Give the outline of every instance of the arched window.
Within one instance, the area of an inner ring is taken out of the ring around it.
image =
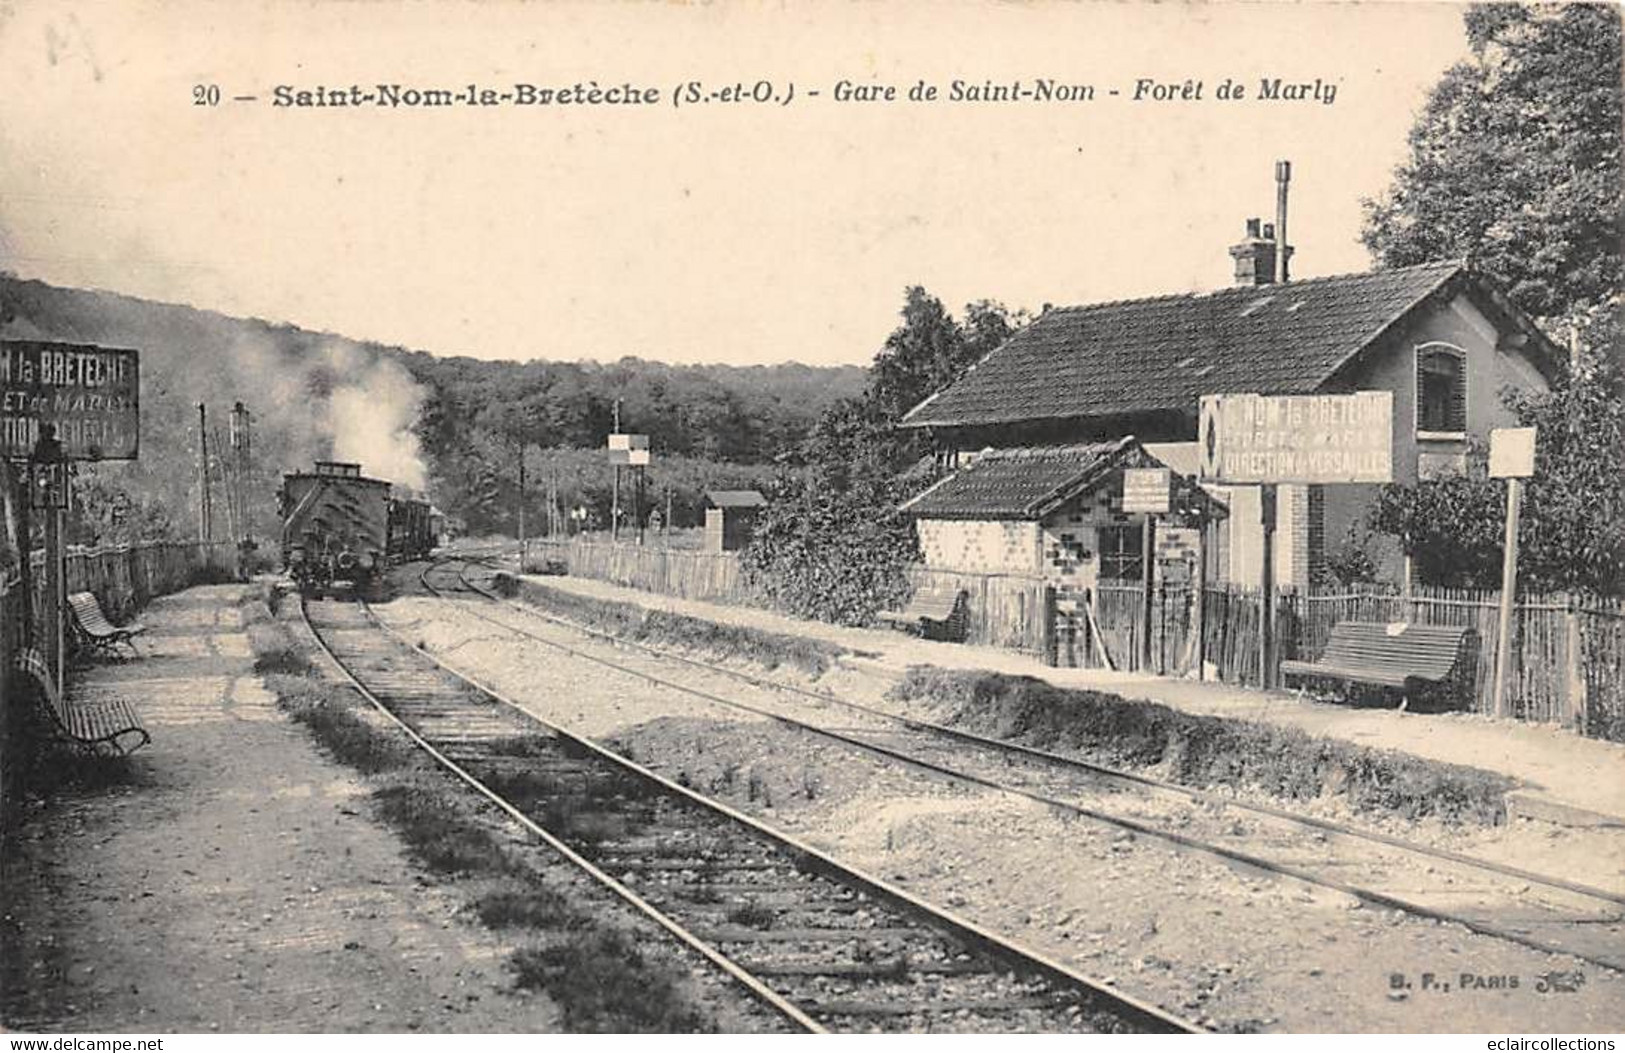
[[[1434,433],[1464,433],[1466,429],[1466,358],[1462,350],[1446,345],[1428,345],[1417,350],[1417,431]]]

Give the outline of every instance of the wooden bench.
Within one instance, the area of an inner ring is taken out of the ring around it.
[[[901,611],[884,611],[877,614],[877,619],[905,631],[917,632],[924,638],[961,642],[965,639],[968,616],[968,591],[949,587],[934,587],[918,590]]]
[[[1340,622],[1333,625],[1326,648],[1317,662],[1285,660],[1279,666],[1283,676],[1318,677],[1370,684],[1400,690],[1406,698],[1428,687],[1454,683],[1463,694],[1471,690],[1477,634],[1469,627],[1396,623]]]
[[[145,631],[145,626],[138,624],[115,626],[105,616],[94,594],[87,592],[79,592],[68,595],[68,602],[77,638],[85,645],[112,655],[116,653],[115,648],[121,644],[129,648],[132,654],[138,654],[133,642],[133,637]]]
[[[121,699],[107,699],[90,702],[66,700],[58,695],[54,677],[43,655],[36,649],[26,649],[13,662],[18,670],[31,676],[37,682],[44,709],[58,735],[77,747],[91,753],[101,753],[104,747],[118,757],[126,755],[151,742],[151,737],[128,702]],[[138,737],[139,741],[125,742],[126,736]]]

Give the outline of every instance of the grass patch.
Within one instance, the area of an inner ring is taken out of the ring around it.
[[[583,596],[530,581],[517,582],[518,596],[525,602],[591,628],[631,641],[672,645],[726,659],[742,659],[771,670],[787,664],[815,677],[823,675],[847,649],[836,644],[805,637],[719,623],[624,602]]]
[[[569,942],[518,951],[512,961],[518,987],[544,990],[563,1007],[565,1029],[572,1032],[672,1033],[714,1030],[714,1023],[693,1005],[686,993],[648,960],[632,936],[623,931],[599,928]]]
[[[470,823],[470,816],[456,804],[445,787],[400,780],[378,788],[373,796],[379,817],[398,831],[414,856],[432,871],[444,874],[481,875],[501,875],[513,872],[517,865],[499,843],[485,829]]]
[[[258,669],[283,709],[336,758],[368,776],[377,817],[398,833],[412,855],[432,872],[480,884],[478,894],[470,891],[471,907],[484,925],[524,941],[509,959],[517,987],[542,989],[560,1006],[569,1030],[587,1032],[687,1032],[716,1030],[716,1022],[689,989],[682,961],[646,954],[638,944],[649,937],[594,914],[595,903],[578,907],[568,893],[547,883],[482,815],[479,802],[435,767],[393,729],[363,720],[361,697],[351,688],[322,680],[306,646],[268,611],[264,595],[250,596],[243,606]],[[534,740],[518,738],[502,743],[507,756],[527,756],[539,746]]]
[[[1086,690],[1061,689],[1035,678],[974,671],[954,671],[914,666],[892,692],[894,698],[931,704],[937,720],[993,737],[1060,752],[1076,752],[1103,764],[1150,769],[1169,781],[1198,788],[1231,787],[1292,801],[1340,794],[1355,812],[1389,813],[1409,819],[1432,818],[1451,824],[1495,824],[1504,820],[1504,795],[1515,783],[1501,774],[1313,736],[1295,729],[1224,718],[1189,714],[1157,703]]]
[[[357,697],[351,688],[331,684],[307,675],[273,674],[265,678],[268,688],[277,696],[280,706],[296,721],[306,726],[318,742],[338,760],[366,774],[374,774],[401,769],[413,759],[412,747],[396,736],[384,734],[361,718],[356,711]]]
[[[488,892],[476,899],[473,907],[484,925],[493,929],[533,928],[538,929],[571,930],[590,926],[590,917],[581,913],[562,894],[546,886],[520,888],[502,887]]]

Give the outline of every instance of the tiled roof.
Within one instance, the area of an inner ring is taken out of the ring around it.
[[[754,490],[717,490],[706,492],[706,499],[715,508],[748,508],[763,507],[768,503],[762,494]]]
[[[1339,367],[1421,303],[1466,270],[1462,263],[1450,262],[1274,285],[1234,287],[1206,294],[1188,294],[1051,309],[996,349],[961,379],[911,410],[902,426],[968,425],[1176,410],[1195,412],[1200,394],[1222,392],[1305,393],[1317,390]]]
[[[1139,446],[1132,437],[1104,443],[991,450],[901,506],[903,513],[923,518],[1038,519],[1050,505],[1111,468]]]

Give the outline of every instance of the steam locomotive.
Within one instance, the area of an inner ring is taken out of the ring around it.
[[[318,596],[344,585],[358,591],[368,588],[389,564],[427,557],[437,542],[439,514],[422,500],[392,497],[390,483],[362,476],[359,463],[318,461],[311,472],[286,473],[278,496],[282,527],[283,569],[294,578],[303,593]]]

